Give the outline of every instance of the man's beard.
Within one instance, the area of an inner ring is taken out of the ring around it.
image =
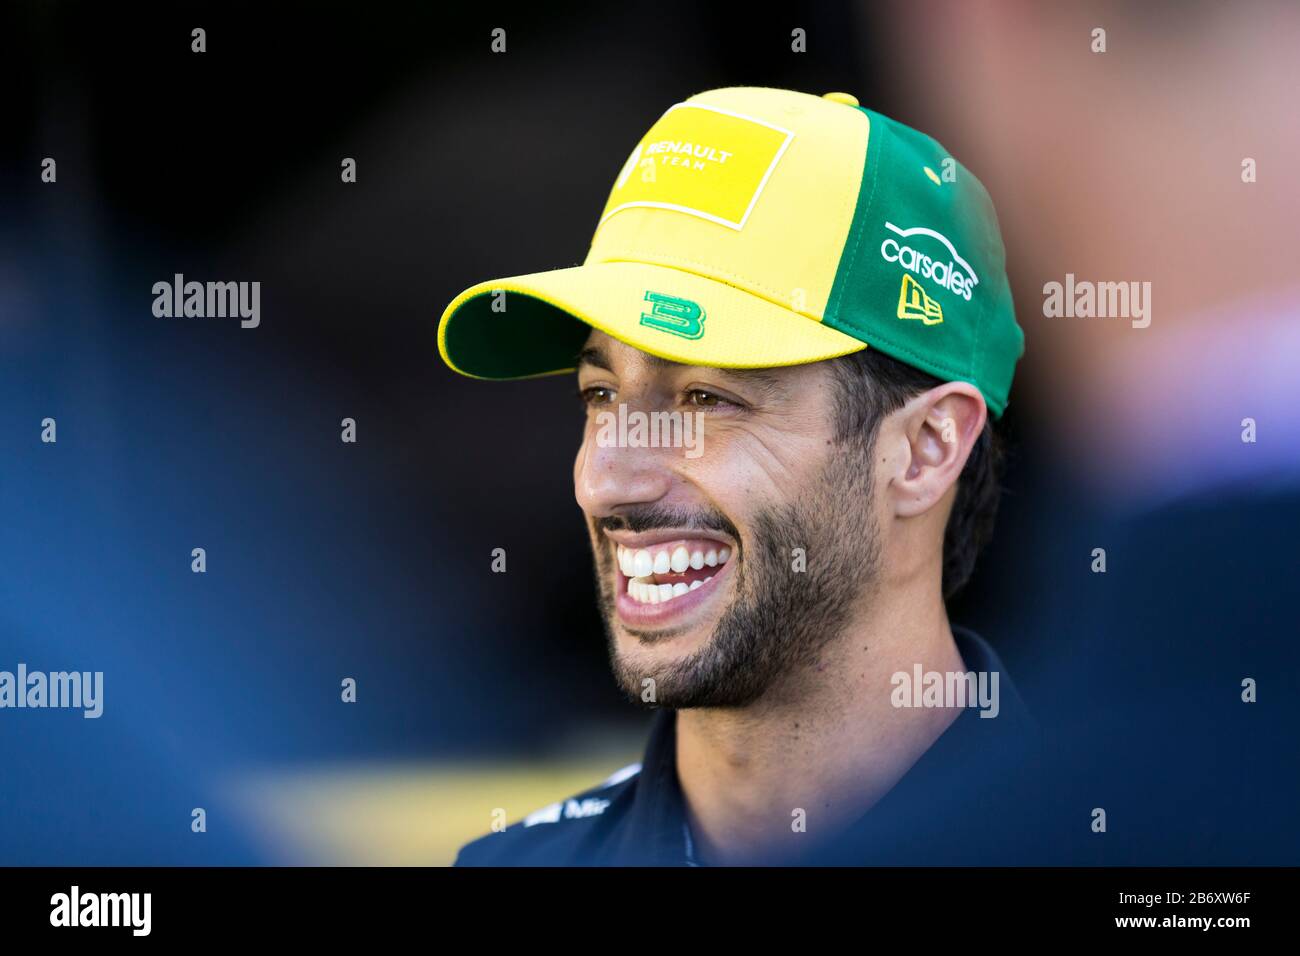
[[[644,666],[620,657],[616,633],[616,611],[609,581],[624,582],[605,546],[597,549],[597,592],[607,632],[611,664],[617,684],[632,701],[658,707],[743,707],[756,701],[778,681],[821,666],[823,650],[841,634],[878,576],[880,542],[871,510],[870,458],[849,447],[837,446],[814,488],[783,505],[760,512],[753,523],[753,539],[742,543],[732,524],[717,511],[687,514],[651,506],[591,522],[597,531],[608,528],[639,532],[661,527],[726,530],[741,545],[736,556],[734,597],[703,647],[671,664]],[[796,549],[803,549],[807,570],[795,571]],[[646,645],[654,644],[654,634],[635,635]],[[653,687],[653,700],[643,699],[647,686]]]

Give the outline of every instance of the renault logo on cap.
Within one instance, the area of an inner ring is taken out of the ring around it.
[[[743,229],[777,165],[795,135],[793,131],[763,119],[709,104],[690,101],[674,105],[660,118],[633,151],[621,169],[597,226],[622,210],[634,208],[667,209],[695,216],[737,231]]]

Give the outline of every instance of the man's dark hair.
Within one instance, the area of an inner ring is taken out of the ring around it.
[[[942,380],[899,361],[878,350],[870,347],[830,361],[838,384],[836,399],[836,440],[856,445],[868,458],[872,452],[881,420],[918,394],[942,384]],[[991,536],[1001,493],[1000,476],[1003,454],[1002,443],[990,416],[963,469],[944,537],[942,587],[945,599],[952,597],[968,582],[978,555]]]

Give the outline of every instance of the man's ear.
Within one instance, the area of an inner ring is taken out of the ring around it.
[[[920,515],[937,505],[958,480],[973,446],[984,428],[988,413],[983,397],[975,387],[966,382],[947,382],[915,397],[890,417],[894,419],[895,439],[891,446],[903,452],[894,462],[891,477],[891,496],[895,512],[900,518]]]

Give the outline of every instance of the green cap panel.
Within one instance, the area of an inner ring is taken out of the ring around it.
[[[964,380],[978,386],[995,418],[1004,412],[1016,363],[1025,348],[1005,272],[1005,256],[993,204],[981,183],[933,139],[875,112],[861,108],[871,123],[866,160],[855,213],[825,311],[824,324],[862,340],[899,360],[945,380]]]

